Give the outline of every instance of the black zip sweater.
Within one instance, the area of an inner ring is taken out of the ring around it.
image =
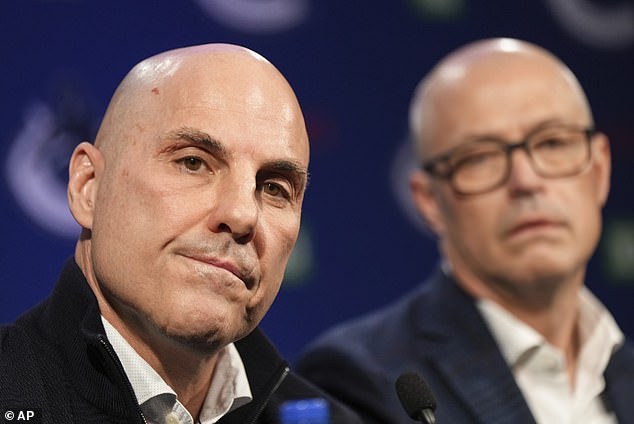
[[[8,408],[35,410],[42,423],[60,424],[73,423],[145,423],[130,383],[113,349],[105,335],[97,302],[81,271],[72,258],[66,262],[52,295],[41,304],[24,314],[12,325],[0,328],[0,423],[4,418],[4,413]],[[321,397],[330,401],[332,424],[352,424],[361,422],[356,416],[309,383],[290,371],[287,363],[260,330],[256,330],[235,344],[245,365],[253,396],[253,401],[223,417],[218,424],[269,424],[279,423],[277,412],[280,404],[286,400]]]

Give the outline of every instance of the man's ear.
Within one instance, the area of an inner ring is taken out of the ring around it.
[[[432,182],[430,177],[420,170],[414,170],[410,177],[410,190],[414,204],[424,220],[427,226],[437,237],[441,237],[444,232],[445,225],[439,205],[431,186]]]
[[[82,142],[74,150],[69,163],[69,179],[67,192],[70,211],[75,219],[83,228],[92,229],[95,201],[98,188],[98,181],[104,167],[104,161],[102,153],[93,145],[87,142]]]
[[[597,189],[598,199],[600,206],[604,206],[607,200],[610,189],[611,173],[611,154],[609,141],[606,135],[602,133],[598,133],[594,135],[595,138],[592,143],[593,153],[593,163],[597,185]]]

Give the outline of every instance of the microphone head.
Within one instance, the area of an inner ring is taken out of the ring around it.
[[[435,411],[436,407],[436,401],[431,391],[423,379],[419,374],[412,372],[406,372],[399,376],[395,383],[395,387],[397,395],[403,407],[408,415],[412,418],[416,420],[420,419],[422,411],[427,410]]]

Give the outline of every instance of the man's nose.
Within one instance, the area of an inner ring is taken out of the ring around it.
[[[517,193],[532,192],[540,188],[543,183],[543,178],[536,171],[528,152],[524,149],[519,148],[513,151],[511,154],[509,159],[511,167],[508,180],[507,185],[511,191]]]
[[[221,187],[216,191],[216,198],[213,200],[214,204],[210,211],[208,219],[208,226],[211,231],[216,232],[225,232],[230,233],[233,239],[237,242],[242,244],[247,243],[253,239],[255,235],[260,211],[256,189],[255,178],[248,180],[245,178],[234,176],[228,176],[224,181],[220,182]]]

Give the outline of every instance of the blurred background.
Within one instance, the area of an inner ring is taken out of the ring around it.
[[[609,135],[613,154],[612,190],[604,215],[604,236],[589,269],[588,284],[612,311],[626,334],[634,335],[634,0],[540,0],[521,2],[502,0],[169,0],[128,1],[124,0],[0,0],[0,232],[2,239],[0,262],[0,322],[10,322],[21,312],[44,298],[53,287],[63,261],[72,254],[78,229],[66,208],[67,161],[74,146],[82,140],[92,140],[113,90],[129,68],[143,58],[167,49],[208,42],[225,42],[246,45],[267,57],[282,71],[296,91],[305,113],[312,144],[311,181],[305,202],[301,234],[281,292],[262,326],[288,359],[295,360],[303,347],[325,328],[378,307],[415,288],[436,265],[438,257],[434,243],[414,217],[407,196],[407,172],[413,165],[407,141],[407,112],[412,89],[434,63],[451,50],[467,42],[492,36],[509,36],[528,40],[550,49],[573,69],[586,91],[594,111],[597,127]]]

